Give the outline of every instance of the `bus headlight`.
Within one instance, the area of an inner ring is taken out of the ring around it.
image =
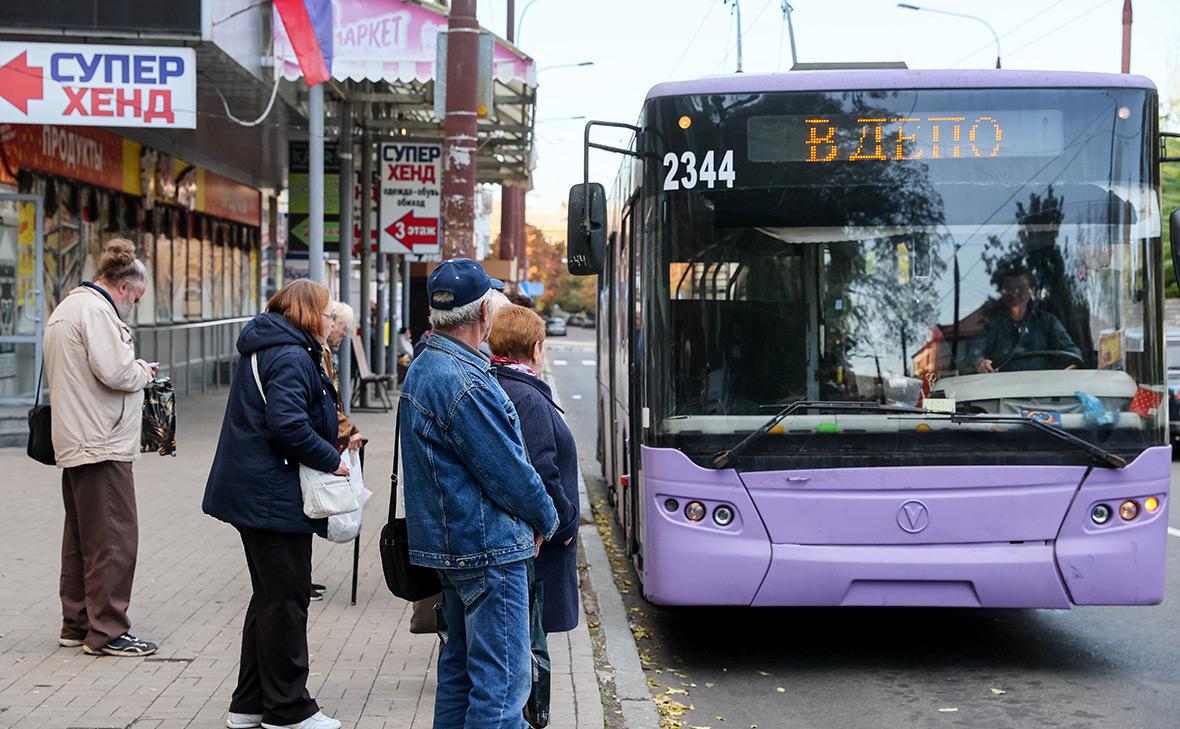
[[[1098,504],[1093,507],[1090,515],[1092,520],[1096,524],[1101,525],[1106,523],[1110,520],[1112,513],[1110,507],[1104,504]]]
[[[687,504],[684,511],[686,518],[693,522],[698,522],[702,520],[706,514],[706,510],[703,504],[698,501],[692,501]]]
[[[1119,514],[1122,519],[1126,521],[1132,520],[1138,516],[1139,510],[1139,506],[1137,502],[1133,500],[1127,500],[1122,503],[1119,508]]]
[[[1143,507],[1147,513],[1153,513],[1158,510],[1160,503],[1156,497],[1150,497],[1145,499]]]
[[[716,524],[723,527],[727,526],[733,521],[734,515],[733,509],[728,506],[722,505],[715,508],[713,514],[713,518]]]

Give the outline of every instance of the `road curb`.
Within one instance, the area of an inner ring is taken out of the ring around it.
[[[616,695],[623,712],[623,720],[627,729],[659,729],[660,721],[639,657],[638,649],[633,636],[623,600],[614,581],[611,567],[604,543],[594,521],[585,481],[579,465],[578,482],[582,524],[589,527],[579,529],[579,538],[586,558],[588,587],[598,603],[599,627],[604,641],[607,661],[614,673],[612,677]],[[549,381],[556,404],[564,410],[563,403],[555,386],[553,373],[547,366],[543,376]]]
[[[598,602],[600,627],[604,640],[608,663],[614,670],[613,678],[617,696],[622,707],[625,726],[629,729],[659,729],[659,717],[648,686],[622,598],[614,582],[610,564],[603,541],[595,526],[578,531],[589,569],[587,570],[588,586]],[[585,482],[579,469],[579,487],[583,502],[587,501]]]

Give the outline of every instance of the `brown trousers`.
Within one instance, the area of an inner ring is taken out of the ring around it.
[[[127,615],[137,557],[138,528],[132,464],[128,462],[103,461],[98,463],[63,469],[62,486],[65,510],[60,587],[63,617],[61,638],[82,639],[91,649],[99,649],[128,630],[130,624]]]

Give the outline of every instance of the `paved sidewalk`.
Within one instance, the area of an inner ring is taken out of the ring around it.
[[[78,650],[57,647],[61,608],[57,597],[62,513],[59,471],[33,462],[19,449],[0,449],[0,501],[4,517],[0,540],[0,728],[180,729],[221,727],[237,675],[240,631],[250,586],[240,542],[234,529],[202,514],[200,503],[224,409],[224,391],[179,401],[179,454],[175,459],[146,454],[135,466],[141,535],[139,561],[131,609],[134,633],[161,642],[160,653],[145,659],[85,656]],[[357,606],[349,606],[352,547],[315,540],[313,576],[329,586],[323,602],[311,603],[309,622],[311,669],[309,688],[327,713],[358,729],[414,729],[431,727],[437,638],[409,634],[409,604],[390,596],[383,584],[376,540],[387,510],[393,434],[392,415],[360,414],[355,418],[371,441],[367,455],[366,482],[376,495],[367,508],[362,543]],[[577,631],[551,636],[554,675],[552,728],[601,729],[604,720],[589,633],[583,620]]]

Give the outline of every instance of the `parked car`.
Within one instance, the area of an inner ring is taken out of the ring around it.
[[[546,336],[566,336],[567,334],[566,319],[559,317],[551,317],[546,324]]]
[[[588,314],[583,317],[583,327],[592,329],[596,327],[596,320],[594,315]]]
[[[567,322],[568,326],[585,327],[586,325],[586,314],[578,313],[570,316]]]

